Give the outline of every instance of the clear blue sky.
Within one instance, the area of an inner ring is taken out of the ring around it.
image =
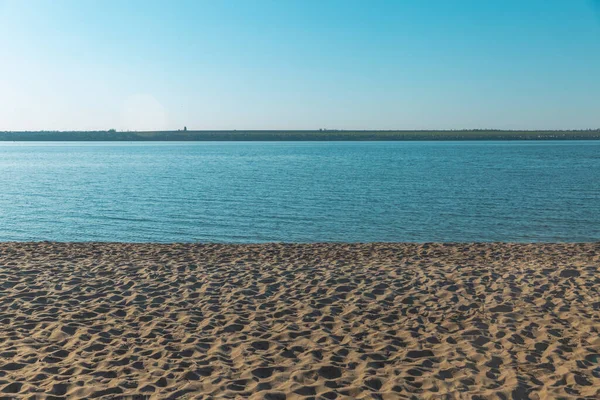
[[[600,5],[598,0],[382,1],[372,0],[174,1],[0,0],[0,130],[178,129],[186,125],[190,129],[450,129],[473,128],[526,129],[583,129],[600,127]]]

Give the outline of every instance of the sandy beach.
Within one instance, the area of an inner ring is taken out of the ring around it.
[[[208,399],[212,398],[267,399],[414,399],[442,398],[491,399],[600,398],[600,244],[413,244],[209,245],[1,243],[0,252],[0,395],[9,398],[93,398]]]

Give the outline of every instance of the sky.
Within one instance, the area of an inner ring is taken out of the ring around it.
[[[200,130],[267,129],[577,129],[600,128],[600,0],[429,0],[298,0],[157,1],[147,0],[0,0],[0,130],[158,130],[187,128]]]

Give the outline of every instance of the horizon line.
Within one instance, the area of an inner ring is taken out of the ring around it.
[[[46,132],[61,133],[84,132],[127,133],[174,132],[473,132],[477,131],[482,132],[579,132],[600,131],[600,127],[596,128],[566,129],[508,129],[486,128],[439,129],[332,129],[328,128],[310,129],[170,129],[148,130],[128,130],[106,129],[78,130],[80,129],[56,130],[0,130],[3,133],[42,133]]]

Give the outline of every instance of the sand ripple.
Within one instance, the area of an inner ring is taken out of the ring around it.
[[[600,244],[453,244],[426,244],[200,245],[3,243],[0,252],[0,398],[246,398],[255,399],[424,398],[600,398]]]

